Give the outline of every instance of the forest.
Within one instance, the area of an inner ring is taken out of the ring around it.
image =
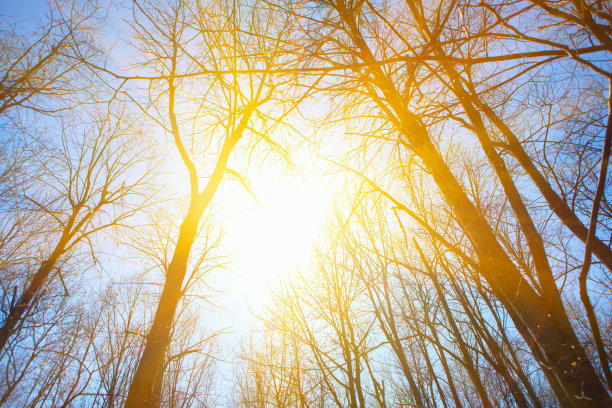
[[[612,178],[608,173],[612,141],[612,2],[605,0],[27,0],[0,4],[0,407],[193,408],[590,407],[612,407]]]

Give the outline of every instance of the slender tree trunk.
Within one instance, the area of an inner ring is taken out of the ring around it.
[[[157,406],[160,395],[154,395],[156,381],[160,381],[160,372],[167,349],[171,339],[170,335],[177,307],[181,297],[182,285],[187,269],[190,252],[194,242],[199,222],[203,212],[204,208],[192,204],[184,221],[181,226],[175,251],[166,273],[166,280],[151,328],[146,340],[146,344],[128,393],[125,408],[148,408]]]
[[[76,217],[74,214],[69,220],[56,246],[51,254],[41,265],[35,274],[32,280],[21,295],[15,304],[11,307],[7,316],[0,330],[0,352],[2,352],[17,326],[23,321],[26,311],[30,308],[35,297],[41,290],[48,281],[49,276],[62,255],[66,250],[71,234],[72,227],[74,226]],[[78,213],[79,206],[76,212]]]
[[[442,305],[448,323],[462,355],[463,363],[467,370],[471,380],[481,400],[484,407],[489,408],[493,406],[489,398],[478,371],[474,363],[456,323],[445,296],[433,270],[430,267],[419,247],[417,247],[421,255],[429,274],[439,299]]]
[[[432,365],[427,347],[422,337],[419,336],[418,340],[419,346],[423,355],[427,368],[430,377],[435,384],[438,393],[441,401],[444,408],[448,408],[448,404],[446,400],[445,395],[443,391],[435,371]],[[432,400],[435,401],[435,394],[432,389],[431,396],[432,394]]]
[[[483,318],[479,310],[468,301],[464,293],[451,276],[451,283],[458,300],[470,321],[470,325],[474,332],[480,347],[483,351],[483,354],[495,370],[501,375],[514,399],[517,406],[523,408],[529,408],[529,404],[519,385],[511,373],[508,367],[510,365],[506,355],[487,327],[487,325]]]
[[[364,277],[364,281],[368,287],[368,293],[381,328],[384,334],[399,362],[404,376],[408,382],[409,386],[417,407],[424,407],[423,398],[409,366],[406,355],[399,337],[391,303],[391,298],[388,280],[388,273],[386,269],[382,271],[383,287],[383,293],[384,299],[379,299],[378,295],[374,295],[374,290],[369,285]]]
[[[522,367],[514,348],[507,336],[505,331],[506,329],[503,325],[496,309],[490,301],[489,297],[485,293],[479,292],[480,296],[485,302],[490,310],[499,332],[501,336],[502,343],[504,344],[511,359],[512,364],[509,364],[523,385],[526,390],[532,404],[536,408],[542,408],[542,404],[533,387]]]
[[[437,330],[432,323],[427,314],[426,323],[430,328],[440,359],[441,364],[442,364],[453,399],[455,404],[455,408],[462,408],[462,404],[453,379],[444,351],[441,345]]]

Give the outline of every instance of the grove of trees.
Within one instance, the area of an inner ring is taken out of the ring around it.
[[[0,407],[214,407],[612,407],[612,199],[608,171],[612,142],[612,2],[597,0],[194,0],[102,2],[78,0],[51,0],[30,10],[27,19],[0,10],[0,342]],[[217,277],[233,273],[237,249],[223,230],[239,203],[257,200],[256,172],[266,166],[302,174],[317,172],[321,188],[332,180],[343,180],[307,260],[272,284],[264,307],[235,340],[222,330],[225,313],[217,304]],[[314,151],[319,167],[310,169],[299,157],[304,146]]]

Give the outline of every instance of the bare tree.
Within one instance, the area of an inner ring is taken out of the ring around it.
[[[302,17],[313,44],[318,44],[317,52],[310,55],[310,64],[325,60],[320,55],[329,55],[336,67],[349,69],[348,74],[335,83],[330,81],[330,91],[348,95],[344,106],[354,111],[371,112],[372,129],[385,129],[385,136],[374,134],[373,139],[386,140],[401,156],[413,154],[435,183],[436,188],[473,247],[473,261],[478,263],[477,272],[485,280],[496,297],[502,302],[541,366],[562,404],[568,406],[605,405],[610,403],[610,397],[578,338],[568,317],[551,269],[545,247],[517,188],[499,155],[488,141],[490,137],[479,113],[465,96],[463,77],[470,78],[471,73],[463,69],[462,58],[470,58],[488,45],[463,39],[461,7],[455,4],[426,7],[421,3],[409,3],[405,6],[346,1],[320,2],[317,8],[301,2],[291,2],[287,5],[297,18]],[[459,122],[472,134],[499,182],[498,189],[508,201],[527,243],[534,265],[527,270],[517,266],[494,230],[495,220],[487,218],[480,208],[481,204],[467,193],[465,183],[470,180],[462,179],[440,140],[445,130],[439,123],[447,124],[448,119]],[[424,107],[424,99],[431,103]],[[579,385],[574,378],[582,379]]]
[[[43,222],[44,241],[40,243],[41,247],[39,265],[25,276],[15,276],[13,295],[0,330],[0,351],[4,348],[11,335],[22,325],[36,299],[54,278],[63,282],[62,263],[68,255],[83,247],[95,254],[94,245],[96,234],[105,229],[122,225],[138,208],[140,189],[149,169],[142,157],[132,151],[127,139],[138,131],[127,124],[121,114],[115,118],[107,117],[95,119],[84,128],[67,126],[63,129],[59,146],[50,149],[45,156],[41,156],[43,173],[36,179],[36,183],[22,192],[28,203],[27,210],[38,217],[37,223]],[[138,163],[142,164],[140,174],[132,173]],[[29,246],[34,244],[33,237],[27,236]]]
[[[283,121],[294,102],[280,103],[280,91],[284,86],[284,80],[273,78],[266,72],[282,62],[276,46],[288,28],[281,23],[265,26],[256,6],[248,7],[231,6],[225,2],[197,3],[179,2],[169,7],[136,3],[133,27],[139,39],[139,47],[147,52],[145,67],[162,73],[157,79],[150,81],[149,93],[153,96],[149,103],[139,105],[145,110],[151,106],[150,117],[170,135],[188,175],[189,205],[180,226],[172,255],[165,271],[165,280],[159,302],[138,367],[134,375],[125,407],[158,406],[164,375],[164,359],[171,341],[172,329],[179,303],[185,292],[185,279],[192,251],[203,215],[208,208],[225,175],[238,173],[227,168],[241,140],[249,156],[262,142],[274,151],[281,152],[280,145],[270,139],[270,132]],[[200,72],[207,67],[209,72],[217,72],[217,76],[203,77]],[[166,113],[161,113],[160,99],[165,101]],[[260,33],[255,38],[250,31]]]
[[[88,70],[84,62],[88,60],[93,63],[102,53],[96,46],[96,32],[101,21],[101,10],[91,3],[76,1],[59,1],[50,3],[46,16],[29,32],[17,23],[10,21],[8,17],[3,17],[0,41],[3,51],[0,61],[0,114],[4,118],[10,117],[17,119],[15,113],[20,110],[27,110],[45,114],[53,114],[88,101],[92,93],[87,92],[93,83],[85,81],[85,74]]]

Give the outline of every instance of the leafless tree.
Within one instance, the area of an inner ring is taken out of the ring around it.
[[[11,16],[3,16],[0,34],[0,42],[3,52],[0,58],[0,114],[4,125],[7,118],[18,119],[17,113],[21,110],[32,111],[50,115],[88,101],[91,97],[90,89],[95,85],[85,77],[88,70],[84,61],[95,62],[101,55],[101,50],[97,48],[96,32],[102,22],[102,11],[93,4],[79,1],[55,1],[50,3],[46,15],[42,18],[38,17],[33,28],[24,28],[32,25],[10,20]]]
[[[56,146],[50,144],[38,157],[42,162],[38,168],[43,172],[22,193],[28,205],[22,210],[36,216],[32,221],[35,228],[42,232],[36,236],[26,235],[27,244],[22,245],[39,245],[37,257],[28,264],[21,264],[19,273],[5,276],[11,283],[2,283],[8,293],[4,320],[0,329],[0,349],[4,348],[12,334],[23,324],[37,298],[54,279],[64,283],[62,263],[68,260],[69,255],[84,249],[95,255],[94,241],[101,231],[122,225],[139,207],[142,183],[148,175],[147,158],[135,153],[127,140],[139,131],[126,123],[121,113],[118,117],[95,118],[83,127],[65,126],[60,137],[60,144]],[[25,239],[20,234],[14,239]],[[136,165],[141,165],[140,170],[136,170]]]

